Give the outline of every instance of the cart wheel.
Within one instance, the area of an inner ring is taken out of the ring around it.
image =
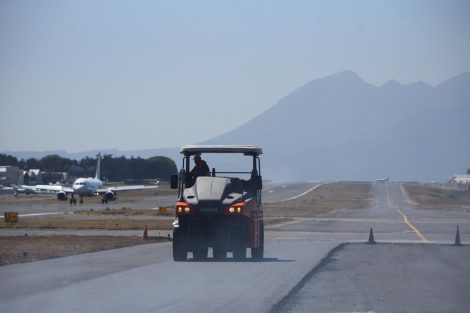
[[[173,260],[176,261],[185,261],[187,257],[187,252],[185,249],[183,240],[184,240],[182,231],[180,229],[176,228],[173,232]]]
[[[240,245],[236,247],[235,247],[233,251],[233,259],[237,261],[241,261],[246,259],[246,248],[244,245]]]
[[[264,256],[264,224],[265,223],[261,222],[260,227],[260,244],[258,248],[252,248],[252,258],[255,260],[262,260]]]
[[[200,246],[199,247],[195,247],[193,251],[193,255],[195,260],[203,260],[207,259],[208,251],[208,247]]]
[[[222,248],[213,247],[213,258],[216,260],[225,260],[227,252]]]

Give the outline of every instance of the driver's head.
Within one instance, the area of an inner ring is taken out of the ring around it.
[[[193,159],[196,164],[200,162],[201,160],[201,156],[198,154],[196,154]]]

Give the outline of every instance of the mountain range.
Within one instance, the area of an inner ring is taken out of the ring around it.
[[[285,97],[267,111],[234,130],[206,142],[211,144],[253,142],[262,146],[269,162],[264,162],[264,172],[283,179],[362,180],[391,176],[398,180],[442,181],[452,174],[464,172],[470,165],[470,73],[464,73],[434,87],[421,83],[404,85],[392,80],[379,87],[368,84],[352,71],[346,71],[310,82]]]
[[[243,125],[202,144],[256,144],[263,148],[263,174],[265,178],[284,180],[372,180],[376,178],[391,176],[393,180],[444,181],[452,174],[465,172],[470,165],[470,73],[464,73],[433,87],[421,82],[405,85],[393,80],[377,87],[366,82],[353,72],[346,71],[312,81],[287,95],[265,112],[253,118]],[[101,152],[117,155],[149,157],[155,155],[167,155],[179,163],[178,148],[131,151],[110,150]],[[62,151],[56,154],[77,158],[98,153],[98,151],[90,151],[77,154],[67,154]],[[18,157],[41,157],[30,153],[8,152]]]

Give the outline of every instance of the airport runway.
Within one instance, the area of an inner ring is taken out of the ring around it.
[[[470,242],[470,213],[461,211],[412,209],[412,202],[408,197],[405,191],[399,183],[373,183],[371,189],[371,204],[369,208],[354,210],[346,210],[334,212],[320,218],[300,218],[285,225],[270,228],[268,238],[281,239],[286,237],[319,241],[329,240],[347,242],[367,241],[371,227],[373,229],[375,240],[383,242],[430,243],[439,243],[448,244],[454,242],[457,225],[460,226],[461,239],[466,242]]]
[[[123,312],[267,312],[299,282],[336,244],[305,241],[290,242],[271,240],[266,244],[266,256],[264,262],[173,262],[171,256],[171,243],[152,244],[25,264],[0,267],[0,312],[7,312]]]
[[[266,259],[262,262],[173,262],[171,258],[171,243],[152,244],[31,263],[0,267],[0,312],[199,312],[468,312],[470,301],[466,294],[470,287],[469,246],[455,247],[441,243],[452,243],[455,237],[455,228],[459,223],[462,243],[469,244],[470,214],[465,212],[411,209],[410,201],[398,183],[374,183],[371,191],[372,205],[365,209],[335,212],[322,218],[297,220],[266,230]],[[265,187],[265,191],[274,190],[273,197],[290,198],[314,188],[315,182],[296,187],[274,183]],[[360,243],[367,241],[370,227],[374,229],[375,238],[379,243],[375,245]]]

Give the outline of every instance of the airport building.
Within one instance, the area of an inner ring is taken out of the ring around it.
[[[449,178],[449,185],[452,187],[460,188],[463,189],[470,190],[470,175],[454,175]]]
[[[70,182],[69,180],[69,176],[67,172],[42,172],[42,180],[43,184],[51,184],[66,183]]]
[[[0,185],[6,186],[15,185],[22,185],[24,182],[24,177],[23,170],[16,166],[0,166]]]
[[[27,171],[24,171],[24,184],[27,185],[39,185],[43,184],[42,177],[42,173],[40,169],[31,169]]]

